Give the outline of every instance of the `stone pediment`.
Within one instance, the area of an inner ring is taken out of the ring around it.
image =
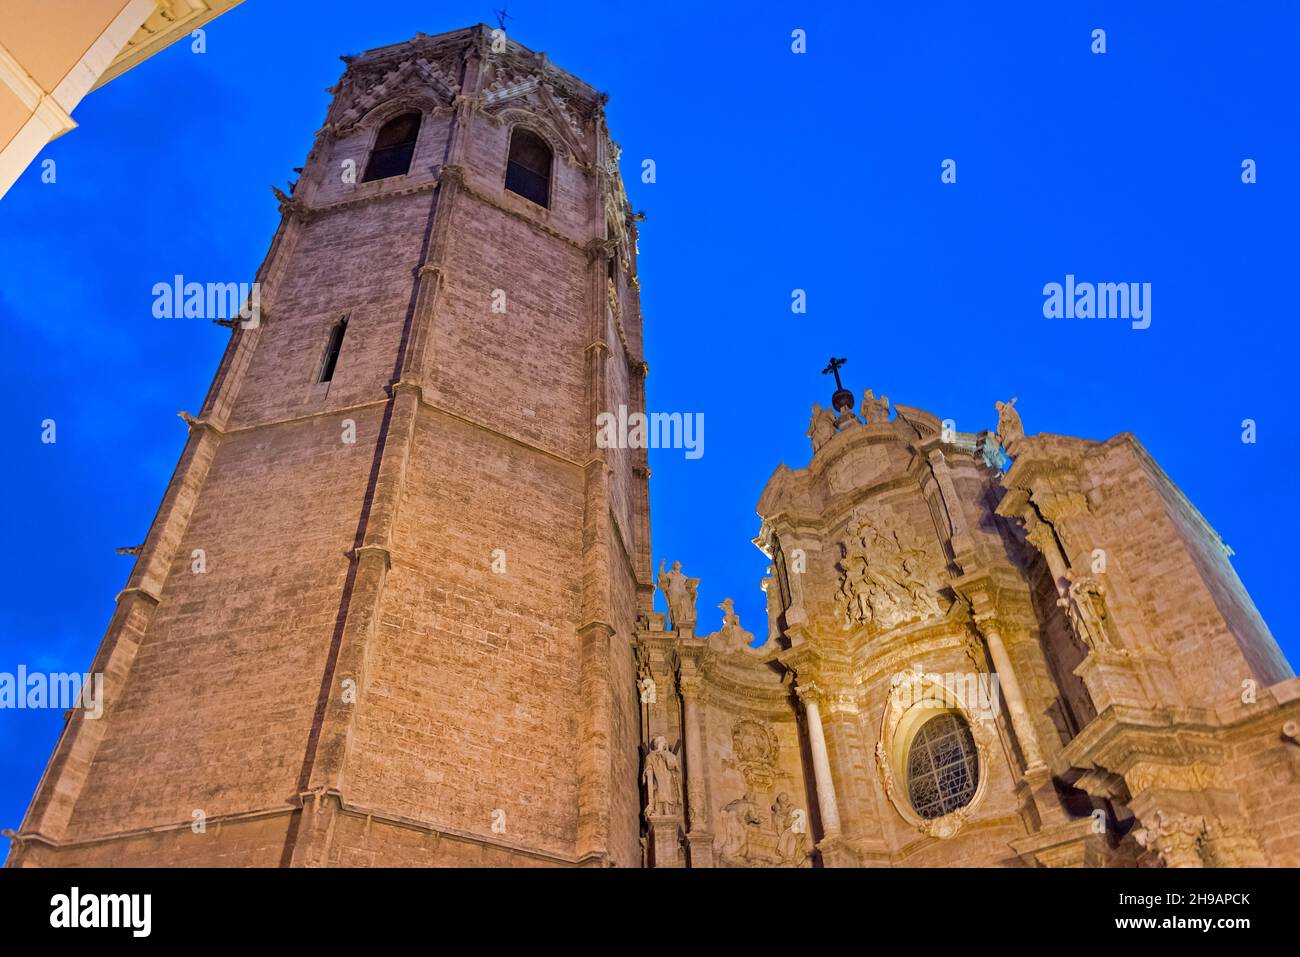
[[[336,134],[346,135],[375,110],[396,99],[404,99],[416,106],[449,106],[460,90],[454,62],[441,62],[431,57],[409,58],[395,64],[360,65],[350,70],[335,88],[336,98],[332,112],[331,121]]]
[[[484,113],[506,121],[519,117],[540,120],[547,129],[538,129],[535,123],[529,125],[551,142],[552,147],[584,164],[590,164],[589,152],[584,143],[583,123],[568,105],[564,97],[556,94],[544,76],[534,74],[521,76],[512,72],[505,72],[490,84],[481,95]]]

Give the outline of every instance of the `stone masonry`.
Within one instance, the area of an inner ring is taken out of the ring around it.
[[[1131,434],[1100,442],[1025,432],[1014,400],[997,403],[997,429],[962,433],[929,412],[844,388],[836,359],[832,408],[812,407],[810,462],[775,470],[758,503],[768,620],[748,631],[729,600],[700,614],[695,580],[677,563],[652,572],[646,450],[597,442],[600,415],[645,409],[636,235],[599,93],[535,53],[481,25],[349,56],[329,109],[260,271],[261,316],[238,324],[169,486],[91,669],[105,675],[103,718],[72,711],[6,865],[823,867],[827,866],[1300,866],[1300,685],[1233,570],[1225,545]],[[364,175],[395,148],[407,164],[378,178]]]
[[[345,57],[347,67],[292,196],[280,194],[282,221],[260,273],[262,312],[256,328],[237,327],[93,667],[105,673],[106,715],[97,722],[73,713],[12,849],[9,865],[635,865],[640,861],[633,636],[651,598],[646,452],[596,448],[594,420],[601,409],[645,407],[635,235],[604,113],[605,97],[536,54],[479,26]],[[503,188],[511,135],[526,128],[553,152],[547,206]],[[381,126],[413,110],[421,121],[408,173],[367,182],[360,176]],[[317,381],[333,326],[348,319],[333,379]],[[203,550],[206,572],[193,572],[195,550]]]

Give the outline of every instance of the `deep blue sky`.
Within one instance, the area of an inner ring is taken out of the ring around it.
[[[764,627],[755,501],[777,464],[806,465],[808,408],[831,391],[820,371],[830,353],[847,356],[846,383],[954,419],[962,431],[993,426],[993,401],[1017,395],[1027,429],[1096,438],[1132,430],[1236,552],[1235,566],[1292,662],[1300,659],[1300,631],[1292,618],[1295,467],[1300,421],[1294,396],[1295,304],[1300,6],[1291,2],[1012,4],[902,3],[804,4],[554,3],[511,1],[511,35],[611,95],[608,111],[634,206],[646,211],[640,258],[652,409],[705,413],[705,457],[651,453],[654,551],[701,577],[701,625],[713,627],[721,598],[733,595],[746,627]],[[142,542],[186,436],[176,410],[197,411],[228,334],[206,321],[153,319],[150,287],[173,276],[250,281],[279,220],[268,184],[283,185],[305,158],[342,65],[337,56],[491,19],[496,2],[359,4],[340,0],[250,0],[208,27],[205,55],[178,44],[88,97],[73,113],[80,126],[41,153],[57,161],[57,183],[41,184],[39,160],[0,203],[0,391],[9,519],[0,567],[10,595],[0,606],[0,671],[87,669],[132,563],[113,549]],[[59,712],[1,711],[0,716],[0,827],[17,827],[62,724]],[[1069,272],[1083,279],[1153,283],[1153,325],[1043,319],[1041,287]],[[808,315],[790,314],[791,289],[808,290]],[[39,443],[40,421],[58,420],[58,445]],[[943,159],[958,160],[958,184],[939,183]],[[1241,443],[1241,419],[1258,420],[1258,444]],[[1090,53],[1090,30],[1107,30],[1108,53]],[[1258,161],[1259,183],[1241,184],[1240,162]],[[791,54],[790,31],[807,30],[808,53]],[[657,184],[638,181],[645,157],[657,161]]]

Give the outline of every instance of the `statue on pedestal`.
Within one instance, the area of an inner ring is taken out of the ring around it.
[[[644,763],[643,780],[646,786],[647,802],[644,811],[647,817],[654,815],[671,815],[679,812],[682,806],[681,775],[680,764],[677,757],[669,748],[665,736],[658,735],[653,738],[650,751],[646,755]]]
[[[686,577],[681,570],[681,564],[678,560],[673,563],[671,571],[665,572],[665,562],[661,561],[661,565],[657,581],[657,587],[665,596],[673,628],[677,630],[684,628],[694,628],[696,621],[696,610],[697,590],[700,579]]]

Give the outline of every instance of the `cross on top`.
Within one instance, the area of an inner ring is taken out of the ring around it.
[[[832,357],[829,362],[827,367],[822,370],[822,374],[833,374],[836,382],[837,391],[844,389],[840,380],[839,370],[846,362],[847,358],[836,358]]]

